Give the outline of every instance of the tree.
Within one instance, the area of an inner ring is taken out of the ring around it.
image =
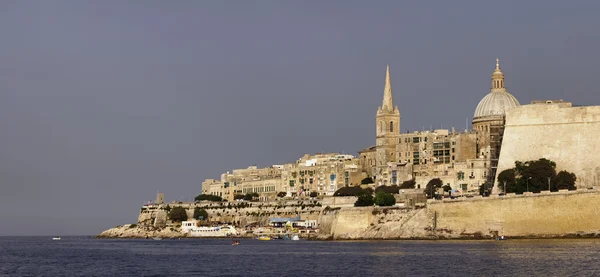
[[[242,194],[235,194],[234,196],[234,200],[244,199],[244,195]]]
[[[575,190],[576,188],[575,186],[576,178],[575,174],[563,170],[559,172],[556,176],[553,181],[554,185],[553,187],[557,190],[562,189]]]
[[[481,185],[480,184],[479,190],[479,194],[483,196],[489,196],[491,192],[491,190],[493,186],[493,184],[488,182],[486,182]]]
[[[243,199],[247,201],[249,201],[253,200],[253,194],[251,193],[247,193],[244,197]]]
[[[498,186],[500,190],[504,192],[504,185],[506,182],[506,192],[508,193],[515,192],[516,185],[515,170],[514,168],[510,169],[507,169],[503,171],[499,174],[497,178],[498,182]]]
[[[414,189],[416,184],[415,180],[413,179],[405,181],[400,185],[399,189]]]
[[[286,192],[279,192],[277,195],[277,197],[282,198],[288,195],[287,194]]]
[[[363,192],[359,194],[357,199],[354,205],[355,207],[368,206],[373,206],[374,202],[372,194],[365,192]]]
[[[397,185],[387,186],[383,185],[378,187],[375,189],[375,192],[382,191],[387,192],[385,193],[398,194],[399,192],[399,188]]]
[[[562,173],[560,177],[556,174],[556,163],[552,161],[542,158],[543,159],[523,162],[517,161],[514,168],[508,169],[501,172],[497,178],[500,190],[504,191],[504,183],[506,183],[506,193],[522,193],[528,191],[533,192],[537,192],[548,189],[548,177],[551,181],[551,191],[556,191],[561,188],[576,189],[575,184],[576,177],[575,174],[565,171]]]
[[[395,199],[393,195],[382,190],[379,190],[376,194],[374,200],[374,204],[380,206],[391,206],[395,205]]]
[[[309,196],[313,198],[318,196],[318,193],[314,191],[312,192],[311,192]]]
[[[195,197],[195,201],[203,201],[205,200],[212,201],[216,202],[223,201],[223,200],[220,196],[207,194],[201,194]]]
[[[334,196],[358,196],[364,190],[359,186],[348,186],[338,189],[334,194]]]
[[[199,219],[206,220],[208,219],[208,214],[206,210],[196,207],[194,210],[193,218],[195,219]]]
[[[426,186],[425,191],[427,198],[433,198],[434,196],[434,194],[437,188],[441,188],[443,184],[443,183],[440,178],[435,178],[431,180],[430,180]]]
[[[365,185],[368,184],[373,184],[374,182],[372,178],[371,177],[367,177],[361,180],[361,184]]]
[[[255,197],[259,197],[259,194],[256,192],[255,192],[251,194],[253,195],[251,196]]]
[[[442,186],[442,188],[444,192],[448,192],[452,190],[451,186],[447,185],[443,185],[445,186]]]
[[[187,220],[187,213],[185,209],[181,207],[173,207],[169,213],[169,217],[172,221],[177,222],[183,221]]]

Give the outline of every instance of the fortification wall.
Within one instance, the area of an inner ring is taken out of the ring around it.
[[[564,104],[539,104],[525,105],[509,110],[506,115],[506,123],[497,172],[501,172],[506,169],[514,167],[515,161],[525,161],[546,158],[557,163],[557,171],[566,170],[576,174],[578,188],[589,187],[600,180],[600,160],[595,151],[600,148],[600,106],[572,107]]]
[[[138,218],[138,224],[145,225],[151,225],[155,227],[164,227],[167,222],[167,215],[169,210],[175,207],[185,207],[188,218],[193,218],[194,209],[198,208],[206,210],[209,216],[210,221],[219,222],[232,222],[239,226],[243,226],[253,223],[260,223],[264,225],[268,224],[269,219],[273,217],[299,217],[304,220],[314,220],[318,219],[322,204],[316,200],[296,200],[292,201],[254,202],[208,202],[210,201],[192,203],[184,202],[178,202],[166,204],[152,205],[146,205],[141,208]]]
[[[510,194],[506,197],[482,198],[476,198],[465,200],[429,201],[427,211],[433,235],[452,238],[465,237],[472,237],[500,235],[516,237],[557,237],[573,235],[584,235],[600,234],[600,204],[600,191],[594,190],[586,190],[582,191],[563,191],[552,193],[544,193],[521,195]]]

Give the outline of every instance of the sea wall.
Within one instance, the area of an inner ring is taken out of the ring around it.
[[[544,158],[554,161],[558,171],[565,170],[576,174],[578,188],[590,187],[600,181],[600,159],[595,155],[595,150],[600,148],[600,106],[571,107],[569,103],[559,103],[555,104],[538,104],[524,105],[507,111],[505,128],[497,172],[501,172],[506,169],[514,167],[516,161],[526,161]]]
[[[521,195],[510,194],[502,197],[477,197],[452,200],[429,201],[426,207],[393,207],[387,208],[371,207],[330,209],[322,212],[319,221],[324,223],[321,227],[321,239],[444,239],[489,238],[502,235],[512,237],[552,237],[595,236],[600,235],[600,221],[595,219],[600,218],[600,190],[583,190],[581,191],[566,191]]]
[[[430,224],[435,235],[454,238],[502,235],[514,237],[556,237],[600,234],[600,202],[600,192],[596,190],[584,190],[580,191],[562,191],[554,193],[545,193],[521,195],[510,194],[506,197],[484,198],[465,200],[433,201],[427,204],[427,209],[429,216],[432,220]]]

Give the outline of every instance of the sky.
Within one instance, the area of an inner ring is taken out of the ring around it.
[[[352,154],[375,143],[375,113],[382,100],[386,65],[390,64],[394,100],[401,113],[401,132],[435,128],[469,128],[475,108],[491,87],[490,76],[499,57],[507,88],[523,105],[537,99],[564,99],[576,105],[599,105],[600,47],[600,1],[184,1],[73,1],[39,1],[0,1],[0,235],[94,235],[117,225],[136,222],[141,204],[154,199],[157,191],[164,192],[167,201],[191,200],[200,193],[202,181],[233,169],[293,162],[306,153],[339,152]]]

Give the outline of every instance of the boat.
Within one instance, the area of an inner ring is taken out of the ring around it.
[[[154,237],[151,239],[156,240],[162,240],[162,238],[160,237]]]
[[[298,235],[293,235],[291,239],[292,241],[296,241],[300,240]]]
[[[237,230],[233,226],[229,225],[219,226],[199,226],[199,221],[194,220],[192,221],[183,221],[182,223],[181,232],[188,235],[192,237],[228,237],[237,236],[238,234]]]
[[[61,238],[59,237],[53,237],[52,240],[61,240]]]
[[[240,243],[240,241],[232,241],[232,245],[239,245]]]
[[[497,242],[498,241],[502,240],[506,240],[507,238],[504,236],[500,236],[502,237],[496,237]]]
[[[260,236],[259,235],[258,240],[265,241],[270,241],[271,239],[271,237],[267,236]]]

